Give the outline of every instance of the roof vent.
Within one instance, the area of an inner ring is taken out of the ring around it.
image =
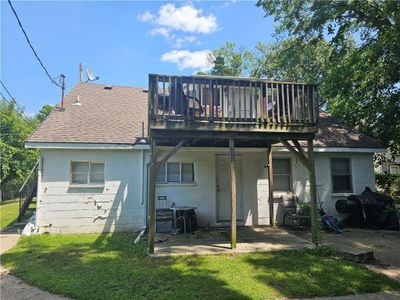
[[[107,90],[112,90],[112,85],[107,85],[103,88]]]
[[[80,96],[78,94],[76,97],[75,103],[74,101],[73,105],[78,106],[82,105],[81,104],[80,100]]]

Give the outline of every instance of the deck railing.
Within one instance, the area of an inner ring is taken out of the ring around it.
[[[316,126],[318,118],[318,112],[317,89],[316,85],[303,83],[269,81],[261,79],[228,77],[204,76],[174,76],[149,74],[149,121],[162,121],[181,122],[188,121],[233,124],[244,124],[260,126],[294,126],[298,125],[309,126]]]

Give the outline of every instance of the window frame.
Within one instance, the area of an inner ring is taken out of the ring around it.
[[[274,188],[274,192],[292,192],[293,190],[293,173],[292,158],[290,157],[277,157],[272,159],[272,171],[273,179],[274,179],[275,176],[289,176],[289,190],[281,190],[275,189],[275,182],[277,181],[273,180],[273,182]],[[274,174],[274,170],[276,170],[274,167],[274,161],[276,161],[277,160],[288,160],[289,162],[289,174]]]
[[[353,175],[352,168],[352,162],[351,157],[331,157],[330,160],[330,166],[331,184],[331,188],[332,194],[350,194],[354,192],[352,173]],[[348,176],[349,178],[349,182],[350,190],[335,190],[334,183],[334,176]],[[349,172],[348,174],[346,173],[334,174],[333,169],[333,164],[334,160],[346,160],[348,163],[348,168]]]
[[[70,163],[70,186],[77,187],[104,187],[106,180],[106,165],[105,161],[91,160],[71,160]],[[73,182],[73,175],[76,173],[82,173],[80,172],[73,172],[72,169],[73,163],[88,163],[89,165],[87,174],[86,183],[81,183]],[[103,174],[104,180],[103,182],[97,182],[91,183],[90,177],[91,173],[91,164],[103,164],[104,166],[104,170]]]
[[[195,163],[193,162],[184,162],[186,161],[181,162],[171,161],[172,162],[167,162],[164,164],[160,166],[160,168],[164,167],[164,181],[156,181],[156,184],[164,185],[169,184],[189,185],[194,184],[196,183],[196,179],[195,172],[196,174]],[[179,181],[168,181],[168,164],[179,164]],[[182,181],[182,165],[185,164],[192,164],[193,166],[193,171],[192,175],[193,177],[193,181]],[[157,178],[157,173],[156,176]]]
[[[399,165],[395,165],[395,164],[393,165],[389,165],[389,168],[388,173],[391,175],[400,175],[400,167]],[[392,170],[395,170],[393,173]]]

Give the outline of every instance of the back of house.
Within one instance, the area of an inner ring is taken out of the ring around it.
[[[156,183],[155,199],[156,208],[169,208],[173,206],[194,207],[199,226],[223,226],[229,224],[231,216],[231,169],[228,142],[223,136],[235,137],[237,224],[245,226],[266,225],[271,223],[268,171],[268,148],[272,146],[274,218],[281,223],[280,196],[285,195],[297,195],[301,201],[310,201],[310,183],[308,171],[299,158],[291,152],[277,138],[273,143],[262,136],[278,134],[304,134],[305,125],[301,126],[302,133],[292,130],[286,114],[276,113],[267,104],[278,106],[287,104],[286,110],[295,112],[295,107],[288,102],[283,102],[268,93],[254,83],[241,81],[238,87],[234,81],[227,87],[227,81],[216,82],[204,88],[195,76],[179,89],[174,87],[173,80],[161,82],[157,76],[157,85],[150,86],[148,90],[143,88],[87,83],[77,83],[64,99],[64,107],[55,109],[32,136],[26,142],[26,147],[40,149],[41,154],[39,162],[36,223],[39,233],[79,233],[141,230],[147,223],[150,151],[149,134],[157,137],[157,150],[160,155],[171,152],[182,131],[186,134],[184,146],[158,168],[155,179]],[[334,204],[336,200],[360,193],[367,187],[374,189],[375,185],[373,154],[385,150],[377,141],[342,125],[324,111],[318,114],[311,111],[311,106],[304,105],[308,109],[308,117],[317,124],[313,146],[315,154],[316,189],[318,201],[324,203],[324,210],[336,215]],[[269,112],[271,117],[279,118],[285,131],[260,132],[261,126],[253,126],[251,122],[265,117]],[[289,83],[285,83],[274,90],[283,97],[296,94]],[[177,118],[179,108],[173,97],[173,92],[184,96],[186,106],[181,108],[181,120]],[[241,139],[240,132],[247,131],[249,127],[253,128],[249,139]],[[311,88],[307,86],[309,98],[314,102]],[[257,91],[266,96],[256,98]],[[236,101],[238,109],[229,107]],[[236,99],[234,93],[244,96]],[[300,141],[299,146],[306,147],[305,143]],[[190,132],[185,124],[191,124]],[[299,94],[301,89],[296,87]]]

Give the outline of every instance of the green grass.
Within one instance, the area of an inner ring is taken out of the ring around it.
[[[19,208],[19,201],[17,200],[8,200],[10,201],[5,201],[1,202],[0,207],[0,229],[3,229],[11,225],[17,221],[18,214]],[[30,205],[28,210],[25,216],[28,218],[33,214],[33,211],[36,207],[36,203],[32,202]]]
[[[228,255],[190,256],[151,258],[146,255],[146,244],[133,245],[134,236],[129,234],[115,234],[113,235],[45,235],[22,238],[15,248],[2,255],[1,261],[12,273],[26,281],[45,290],[77,299],[190,299],[194,298],[211,299],[272,299],[288,297],[301,297],[330,296],[381,291],[400,288],[399,284],[380,274],[375,273],[361,266],[338,259],[332,259],[323,251],[304,250]]]

